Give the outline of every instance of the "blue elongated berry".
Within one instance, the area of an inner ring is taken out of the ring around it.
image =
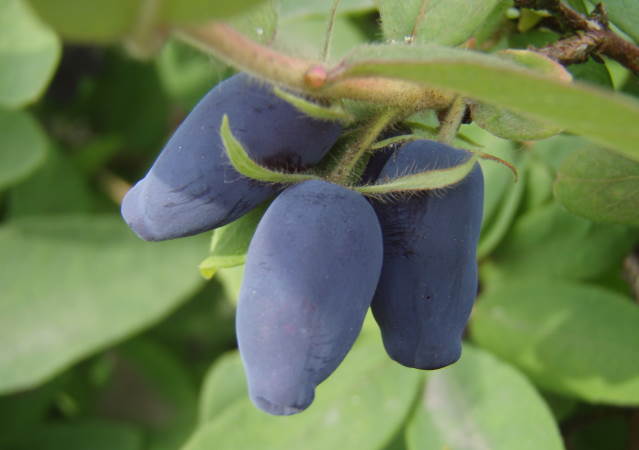
[[[371,308],[375,318],[381,328],[384,345],[389,355],[403,365],[421,369],[436,369],[453,363],[460,357],[462,334],[471,311],[477,291],[477,274],[476,249],[481,225],[483,201],[483,176],[478,164],[463,181],[451,187],[439,191],[386,202],[375,201],[374,205],[382,227],[384,243],[384,259],[382,273]],[[379,177],[379,181],[426,170],[447,168],[461,163],[469,157],[469,153],[435,142],[423,140],[403,145],[387,162]]]
[[[176,130],[145,177],[128,192],[122,203],[122,215],[131,228],[143,239],[156,241],[191,235],[221,226],[233,221],[276,193],[281,187],[252,180],[240,175],[231,165],[226,155],[219,133],[221,123],[224,113],[228,115],[232,131],[254,161],[269,168],[298,171],[318,162],[334,144],[342,129],[338,123],[318,120],[305,115],[285,101],[274,95],[271,89],[242,73],[219,84],[204,97]]]
[[[330,375],[343,359],[358,335],[378,281],[381,268],[383,247],[380,227],[373,208],[360,194],[328,182],[312,180],[288,188],[274,200],[259,223],[248,250],[243,283],[240,290],[236,321],[239,350],[245,366],[251,399],[261,409],[271,414],[286,415],[301,412],[313,402],[315,387]]]

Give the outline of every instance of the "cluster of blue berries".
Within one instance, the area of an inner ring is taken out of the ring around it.
[[[272,93],[272,89],[241,73],[219,84],[197,105],[173,135],[145,177],[128,192],[122,203],[123,218],[142,239],[155,241],[192,235],[230,223],[268,199],[275,197],[260,222],[250,244],[237,309],[236,326],[239,349],[245,367],[251,399],[261,410],[278,415],[294,414],[307,408],[313,400],[316,387],[336,369],[357,338],[369,305],[378,323],[388,355],[405,366],[433,370],[453,363],[460,357],[462,334],[476,296],[477,284],[476,248],[482,218],[483,178],[478,164],[463,181],[444,190],[383,201],[368,199],[349,188],[318,179],[289,186],[259,182],[241,175],[230,165],[220,134],[221,119],[228,114],[232,132],[255,162],[268,168],[297,173],[318,163],[336,142],[342,131],[340,124],[309,117]],[[470,157],[467,152],[427,140],[413,141],[375,161],[378,173],[366,175],[374,180],[386,180],[413,173],[456,166]]]

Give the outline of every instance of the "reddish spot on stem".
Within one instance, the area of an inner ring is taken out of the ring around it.
[[[320,88],[327,82],[328,74],[325,68],[321,66],[313,66],[308,69],[304,75],[304,81],[307,86],[313,88]]]

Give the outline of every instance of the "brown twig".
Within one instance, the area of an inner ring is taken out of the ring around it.
[[[584,62],[592,55],[605,55],[617,61],[639,76],[639,46],[625,40],[609,29],[606,12],[599,4],[591,16],[587,17],[575,11],[558,0],[515,0],[515,5],[521,8],[542,9],[551,12],[560,24],[561,32],[576,33],[576,35],[556,42],[546,47],[536,50],[564,64],[571,64]]]

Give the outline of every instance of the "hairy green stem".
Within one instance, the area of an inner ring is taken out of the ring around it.
[[[328,59],[335,21],[336,17],[337,10],[339,6],[340,0],[334,0],[330,11],[326,33],[322,53],[322,61],[326,62]]]
[[[457,96],[448,110],[445,117],[441,123],[437,140],[445,144],[451,144],[456,136],[458,130],[460,126],[466,111],[466,104],[464,100],[461,96]]]
[[[382,112],[376,116],[365,126],[361,129],[351,145],[344,152],[334,170],[328,175],[328,179],[333,182],[341,184],[350,184],[353,171],[362,157],[368,152],[381,132],[399,117],[400,111],[394,108],[390,108]]]
[[[182,38],[205,51],[211,52],[234,67],[276,84],[283,85],[292,90],[323,98],[332,99],[346,98],[417,110],[429,108],[436,109],[445,109],[451,104],[452,96],[440,90],[428,88],[416,83],[380,77],[339,77],[341,65],[329,69],[319,62],[290,56],[253,41],[223,22],[213,22],[203,26],[183,28],[177,31]]]

